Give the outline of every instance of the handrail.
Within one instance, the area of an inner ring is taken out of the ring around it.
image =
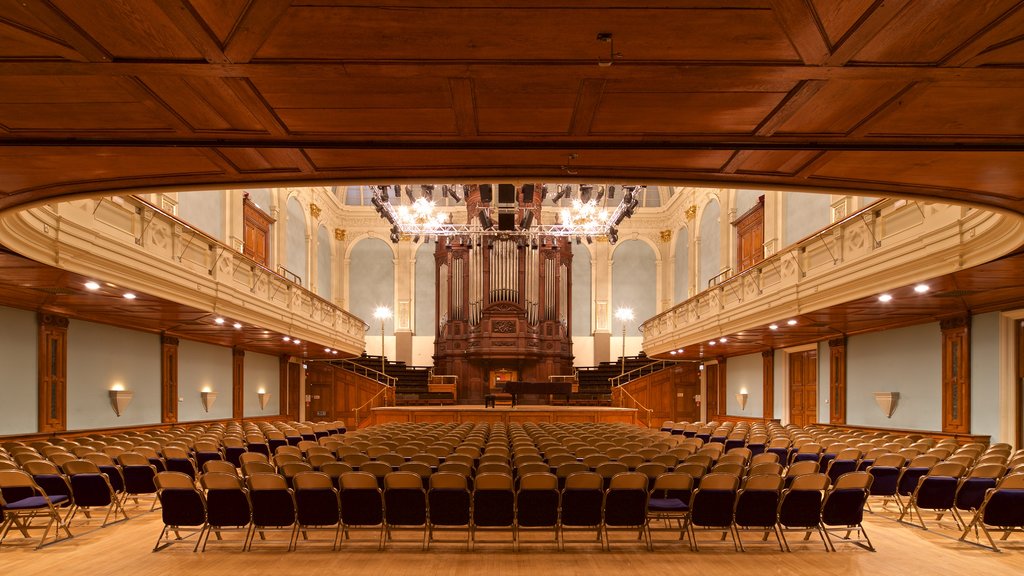
[[[355,408],[354,412],[355,416],[355,425],[358,430],[361,421],[359,417],[359,411],[373,403],[381,394],[385,394],[393,388],[385,387],[380,390],[372,397],[359,407]],[[387,404],[387,396],[385,396],[385,407]]]
[[[650,429],[652,422],[653,410],[648,408],[638,401],[635,397],[622,387],[620,386],[612,389],[613,393],[617,390],[620,394],[624,394],[631,399],[638,409],[645,411],[647,414],[647,425]],[[622,404],[622,398],[620,395],[620,407],[624,407]]]
[[[659,371],[671,365],[687,362],[693,362],[688,360],[656,360],[622,374],[609,378],[609,381],[613,388],[620,386],[633,380],[634,378]]]
[[[382,386],[393,389],[397,386],[397,377],[395,377],[347,359],[331,359],[327,362],[334,363],[340,363],[342,367],[354,373],[364,376],[373,380]]]
[[[133,203],[150,210],[168,220],[191,231],[194,235],[202,238],[204,242],[232,252],[235,256],[244,260],[251,266],[259,270],[264,274],[271,275],[297,288],[313,299],[330,308],[342,313],[346,313],[344,309],[318,295],[310,290],[282,275],[227,244],[190,224],[137,195],[129,195],[123,197]],[[369,330],[369,325],[360,318],[364,325],[364,330]]]
[[[833,223],[826,227],[803,238],[791,244],[784,249],[776,252],[758,263],[721,281],[713,287],[709,286],[706,290],[697,293],[645,321],[640,325],[639,329],[643,334],[645,325],[676,311],[684,308],[703,297],[705,293],[713,290],[722,289],[728,284],[732,284],[739,281],[747,276],[759,273],[761,269],[782,259],[783,256],[799,250],[808,244],[856,219],[863,219],[865,214],[877,211],[887,206],[895,203],[900,200],[892,198],[883,198]]]

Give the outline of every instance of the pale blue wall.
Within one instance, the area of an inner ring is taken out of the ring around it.
[[[434,252],[436,244],[429,242],[425,242],[417,248],[415,264],[415,318],[413,330],[416,335],[434,337],[436,332],[436,272]]]
[[[243,416],[250,417],[276,415],[280,414],[280,362],[278,357],[252,352],[246,352],[244,358]],[[260,387],[272,395],[265,409],[261,410],[257,393]]]
[[[332,299],[332,281],[333,269],[332,262],[331,237],[326,227],[322,225],[318,227],[317,238],[317,294],[321,297],[328,300]]]
[[[377,333],[381,324],[372,316],[377,306],[388,306],[394,313],[394,254],[389,244],[382,240],[374,238],[368,238],[359,241],[353,248],[350,255],[350,269],[358,272],[349,275],[349,293],[350,311],[369,325],[371,332]],[[385,322],[385,333],[394,333],[393,316]]]
[[[589,249],[582,245],[572,244],[573,265],[572,274],[572,336],[591,336],[593,331],[591,326],[593,297],[592,296],[592,268],[591,255]]]
[[[159,335],[72,319],[68,327],[67,424],[69,429],[78,430],[160,423],[160,340]],[[118,382],[134,394],[133,400],[121,417],[116,417],[111,405],[108,391]]]
[[[757,204],[758,198],[764,194],[764,192],[759,190],[737,190],[735,194],[735,208],[737,217],[742,216]]]
[[[784,223],[783,246],[788,246],[828,226],[831,222],[831,201],[829,194],[788,192],[783,194],[784,210]]]
[[[676,231],[675,251],[674,288],[674,303],[680,303],[688,297],[689,259],[689,240],[688,229],[684,226]]]
[[[222,241],[226,239],[224,231],[225,217],[225,191],[182,192],[178,193],[178,207],[177,211],[178,217],[191,225],[217,239]]]
[[[972,317],[971,325],[971,434],[991,435],[993,442],[1011,441],[1000,436],[1000,393],[999,384],[1000,356],[999,335],[1000,315],[997,311]]]
[[[3,408],[0,412],[0,435],[34,433],[38,431],[38,405],[37,394],[38,377],[38,326],[35,312],[0,306],[0,366],[3,372],[0,388],[3,393]]]
[[[849,424],[870,426],[930,430],[941,430],[941,334],[937,322],[921,325],[849,337],[847,345],[847,420]],[[875,403],[873,392],[900,392],[898,407],[892,417],[887,420]]]
[[[621,335],[621,322],[614,319],[614,311],[621,307],[633,308],[634,320],[627,324],[627,337],[639,336],[638,328],[641,323],[655,315],[657,311],[656,294],[656,264],[654,251],[645,242],[638,240],[629,240],[618,243],[612,255],[612,299],[613,331]]]
[[[180,399],[178,410],[178,419],[183,422],[199,420],[232,418],[232,389],[233,385],[232,364],[232,352],[230,348],[180,339],[178,349],[178,395]],[[218,395],[209,414],[204,411],[200,394],[205,386]]]
[[[269,214],[271,211],[271,194],[270,189],[264,188],[260,188],[256,189],[247,189],[250,201],[257,205],[260,209]]]
[[[726,366],[727,393],[726,395],[727,415],[751,417],[761,417],[763,413],[763,361],[760,353],[727,358]],[[746,389],[748,397],[746,409],[741,412],[736,396],[742,389]]]
[[[720,217],[720,207],[717,200],[712,199],[702,213],[700,227],[697,232],[699,240],[698,271],[698,280],[697,291],[699,292],[707,289],[709,280],[718,275],[720,271],[721,254],[719,221]]]
[[[285,245],[285,260],[284,267],[299,277],[302,286],[308,286],[306,274],[307,248],[305,215],[301,203],[294,197],[290,197],[287,203],[287,215]]]

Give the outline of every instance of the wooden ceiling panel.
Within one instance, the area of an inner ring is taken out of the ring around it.
[[[516,82],[500,81],[487,79],[474,82],[473,100],[476,106],[477,122],[480,133],[542,133],[565,134],[569,131],[573,116],[582,88],[578,82],[561,80]]]
[[[450,109],[386,109],[382,108],[364,109],[278,109],[277,114],[292,134],[331,134],[342,133],[365,134],[447,134],[454,135],[457,129],[454,111]]]
[[[907,86],[906,82],[897,80],[857,81],[832,80],[828,82],[801,107],[798,112],[782,123],[776,133],[846,134]]]
[[[0,17],[0,58],[52,59],[61,58],[80,59],[80,56],[69,47],[58,41],[55,36],[42,32],[37,29],[29,28],[7,21],[8,13]]]
[[[108,188],[117,186],[120,182],[136,178],[183,177],[182,167],[187,167],[190,175],[202,174],[213,175],[220,174],[224,171],[200,151],[188,149],[167,149],[153,148],[131,149],[109,148],[90,148],[87,155],[77,148],[49,149],[45,156],[37,154],[38,148],[0,147],[0,172],[6,176],[0,179],[0,194],[27,193],[38,187],[44,187],[56,184],[71,184],[97,182],[109,182]],[[29,194],[25,201],[32,201]]]
[[[517,108],[487,107],[478,109],[478,126],[481,134],[496,134],[535,133],[563,134],[567,133],[572,122],[574,109],[570,107],[559,108],[549,107],[532,109],[529,115],[524,115],[522,110]]]
[[[443,170],[449,167],[438,162],[439,156],[457,166],[467,167],[467,171],[479,168],[498,170],[506,175],[535,173],[552,169],[565,175],[564,166],[568,163],[577,168],[612,166],[619,170],[635,169],[643,161],[644,170],[666,169],[704,171],[715,171],[730,158],[730,151],[693,151],[682,153],[671,151],[648,153],[635,151],[591,150],[578,154],[572,162],[567,161],[572,150],[447,150],[439,147],[431,150],[411,150],[396,154],[384,151],[372,152],[332,149],[307,148],[305,152],[319,171],[342,172],[361,168],[367,165],[386,165],[388,170]]]
[[[232,131],[267,132],[266,128],[245,106],[235,93],[220,78],[153,76],[140,79],[164,102],[186,121],[190,127],[198,131]]]
[[[451,108],[452,102],[449,88],[446,78],[393,78],[383,77],[335,78],[330,80],[286,77],[254,78],[253,83],[261,95],[273,109],[369,109],[374,108],[399,109],[403,108],[410,109]]]
[[[1024,36],[1016,39],[1008,41],[1004,44],[991,47],[972,60],[970,64],[983,65],[1020,65],[1024,64]]]
[[[990,87],[980,94],[972,87],[937,83],[921,85],[904,95],[897,104],[866,125],[866,133],[873,135],[893,135],[916,134],[971,136],[1008,136],[1024,133],[1024,85]]]
[[[612,32],[624,60],[671,59],[684,60],[798,61],[797,55],[769,9],[691,8],[636,9],[622,10],[594,7],[503,8],[484,6],[462,8],[436,5],[403,7],[397,19],[394,11],[383,7],[317,6],[292,6],[257,53],[257,59],[406,59],[531,60],[608,59],[610,45],[596,41],[597,33]]]
[[[794,175],[821,153],[814,151],[786,151],[752,151],[745,154],[736,171],[742,173],[750,173]]]
[[[825,31],[830,45],[835,47],[851,31],[858,22],[876,2],[875,0],[844,0],[839,2],[832,0],[810,0],[821,25]]]
[[[241,173],[254,173],[279,171],[294,172],[301,171],[302,167],[296,157],[302,153],[289,149],[264,149],[242,148],[221,148],[217,151],[230,161],[232,165]]]
[[[52,4],[79,28],[117,59],[158,59],[201,60],[202,56],[198,52],[155,2],[133,2],[129,0],[51,0]]]
[[[884,181],[916,187],[930,187],[937,191],[947,190],[954,194],[961,192],[975,192],[977,196],[986,198],[989,202],[998,201],[1020,202],[1020,182],[1024,181],[1024,152],[889,152],[852,151],[829,153],[826,162],[812,173],[811,179],[861,181],[868,187],[872,185],[871,176],[875,174],[884,174]]]
[[[863,48],[853,58],[853,62],[890,63],[913,63],[917,64],[938,63],[955,52],[973,36],[981,31],[992,22],[1016,7],[1018,0],[972,0],[968,7],[955,2],[936,2],[929,0],[917,0],[912,2],[894,18]]]
[[[188,0],[187,2],[214,34],[222,45],[226,43],[246,8],[250,4],[250,0]]]
[[[717,92],[661,93],[632,92],[604,94],[596,113],[592,129],[594,134],[629,133],[692,133],[715,134],[727,133],[740,134],[751,133],[785,97],[783,93]]]

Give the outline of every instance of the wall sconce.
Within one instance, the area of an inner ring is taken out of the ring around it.
[[[259,400],[260,407],[261,411],[265,409],[267,404],[270,400],[271,394],[267,393],[264,388],[260,388],[257,393]]]
[[[123,384],[115,384],[109,391],[109,395],[111,406],[117,417],[120,417],[121,415],[131,402],[133,398],[133,392],[125,390]]]
[[[744,388],[740,390],[742,391],[735,395],[737,401],[740,407],[741,411],[745,411],[745,407],[746,407],[749,395]]]
[[[213,406],[217,397],[217,393],[212,391],[209,387],[205,387],[201,392],[201,397],[204,411],[208,413]]]
[[[899,392],[875,392],[874,397],[877,405],[887,418],[891,418],[897,406],[899,398]]]

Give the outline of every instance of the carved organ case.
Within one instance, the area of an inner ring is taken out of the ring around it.
[[[568,239],[531,233],[522,220],[531,211],[533,223],[541,223],[541,186],[503,184],[498,186],[476,185],[468,186],[466,201],[469,219],[480,221],[483,231],[470,236],[439,237],[435,255],[437,287],[437,326],[435,338],[434,374],[450,374],[458,376],[460,403],[481,404],[493,372],[512,371],[525,381],[547,381],[550,375],[572,374],[571,326],[571,287],[572,255]]]

